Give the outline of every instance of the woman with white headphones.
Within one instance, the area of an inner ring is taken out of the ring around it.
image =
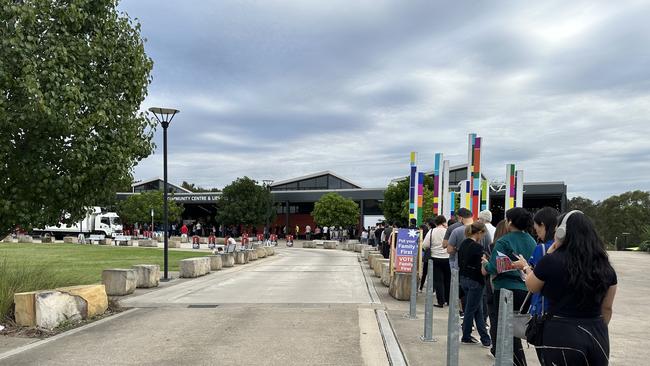
[[[617,279],[616,273],[610,263],[603,244],[590,219],[577,209],[557,218],[560,223],[556,230],[553,251],[544,256],[533,269],[527,263],[522,267],[526,277],[526,286],[533,293],[541,293],[549,300],[549,308],[542,329],[542,345],[537,347],[540,351],[542,365],[588,365],[593,366],[608,365],[609,357],[609,339],[607,325],[612,317],[612,307],[616,291]],[[526,262],[526,258],[520,257],[519,263]]]

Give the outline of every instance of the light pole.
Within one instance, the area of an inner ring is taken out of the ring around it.
[[[163,150],[164,160],[163,164],[164,176],[164,234],[163,232],[164,240],[164,272],[163,281],[169,281],[168,272],[168,234],[169,230],[168,226],[168,192],[167,169],[167,129],[176,114],[180,112],[180,110],[168,108],[153,107],[148,110],[153,113],[156,118],[163,128]]]

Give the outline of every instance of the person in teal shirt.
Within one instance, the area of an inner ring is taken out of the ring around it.
[[[507,289],[513,292],[513,309],[518,310],[524,302],[528,292],[520,271],[513,267],[512,263],[518,260],[519,255],[530,259],[536,246],[536,242],[528,232],[533,226],[532,214],[523,208],[517,207],[506,211],[506,219],[509,233],[500,238],[495,244],[490,258],[484,257],[483,262],[483,275],[494,275],[493,284],[494,291],[493,300],[498,314],[500,293],[500,289]],[[513,338],[513,363],[517,366],[526,366],[526,361],[521,339]],[[510,258],[500,261],[509,263],[511,268],[500,268],[501,272],[497,270],[497,257],[505,257]],[[497,342],[493,341],[490,352],[495,356]],[[497,324],[490,324],[490,327],[497,327]]]

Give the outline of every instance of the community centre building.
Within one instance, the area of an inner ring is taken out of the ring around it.
[[[367,188],[331,171],[323,171],[267,184],[276,206],[277,215],[272,227],[287,227],[291,233],[294,227],[299,226],[302,231],[307,224],[315,228],[315,223],[311,214],[315,203],[325,194],[335,192],[354,201],[359,205],[360,219],[359,226],[371,226],[383,220],[382,204],[386,187],[376,188]],[[183,220],[190,222],[199,221],[206,223],[217,224],[214,219],[217,212],[217,201],[221,192],[207,192],[195,193],[170,182],[171,199],[184,205]],[[529,182],[524,184],[524,207],[533,211],[545,206],[550,206],[562,211],[566,211],[567,201],[567,188],[564,182]],[[504,188],[495,184],[491,184],[490,193],[490,206],[495,222],[504,216]],[[132,192],[117,193],[119,199],[124,199],[130,195],[143,192],[163,189],[163,181],[159,177],[137,182],[132,185]],[[450,187],[455,187],[467,177],[467,164],[450,167]],[[434,172],[427,172],[428,176]],[[407,178],[399,178],[394,181]]]

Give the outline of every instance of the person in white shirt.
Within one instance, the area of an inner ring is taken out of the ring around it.
[[[480,212],[478,218],[481,223],[485,224],[487,230],[490,235],[491,238],[495,238],[494,237],[496,230],[496,229],[492,224],[492,214],[489,210],[485,210]]]
[[[430,229],[425,237],[423,241],[423,248],[430,249],[433,262],[433,273],[435,290],[437,302],[434,306],[442,308],[445,303],[449,304],[449,296],[451,275],[449,263],[449,255],[443,245],[443,241],[447,228],[447,221],[444,216],[440,215],[429,222]]]

